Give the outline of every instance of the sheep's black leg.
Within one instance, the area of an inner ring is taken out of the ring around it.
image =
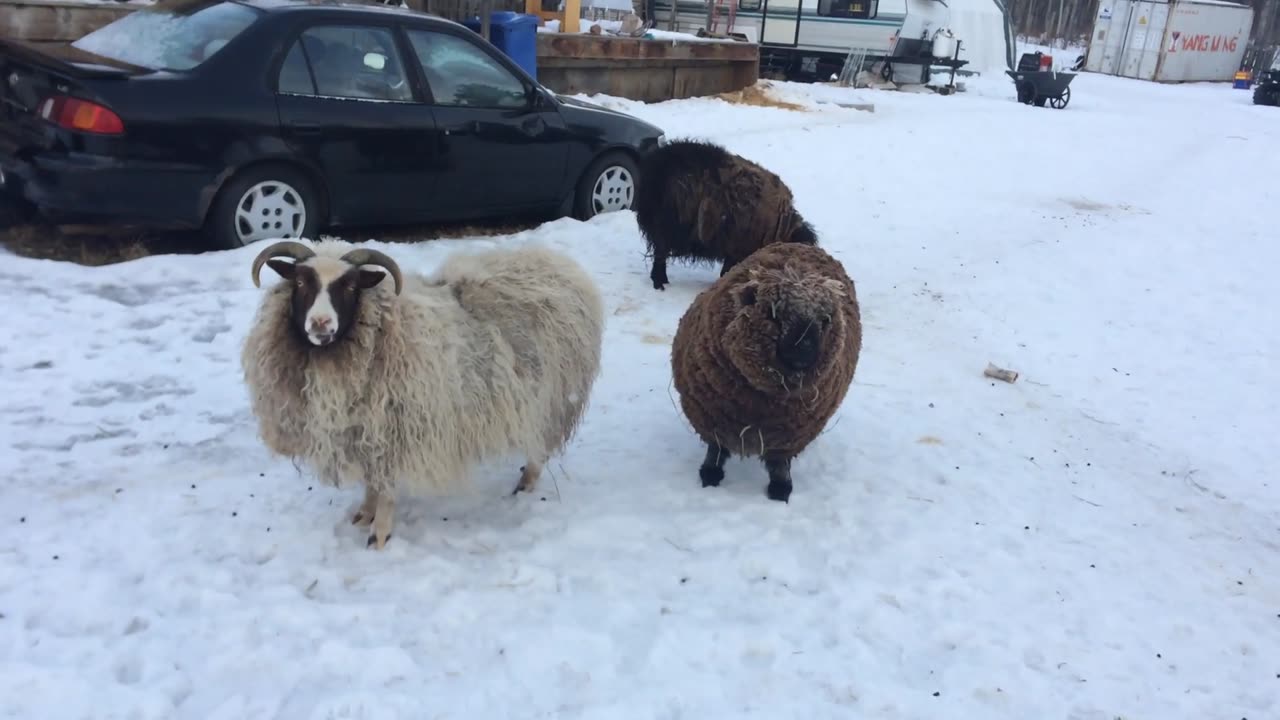
[[[724,477],[723,467],[729,456],[729,452],[716,443],[709,443],[705,457],[699,472],[703,487],[718,486]]]
[[[721,268],[720,275],[722,277],[737,264],[737,260],[731,257],[724,260]]]
[[[773,454],[766,454],[764,460],[769,477],[769,482],[766,492],[768,498],[775,501],[788,502],[793,488],[790,468],[792,458]]]
[[[666,270],[667,258],[666,253],[655,249],[653,257],[653,264],[650,276],[655,290],[664,290],[664,285],[669,284]]]

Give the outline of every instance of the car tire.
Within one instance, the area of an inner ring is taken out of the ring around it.
[[[640,179],[637,163],[625,152],[611,151],[602,155],[590,164],[580,180],[575,194],[574,215],[577,219],[586,221],[600,214],[629,209],[633,206]]]
[[[314,239],[321,224],[323,208],[313,182],[301,171],[283,164],[255,165],[235,175],[223,186],[210,209],[205,223],[206,231],[215,246],[224,249],[232,249],[269,239]]]
[[[11,194],[0,191],[0,231],[7,230],[22,225],[29,224],[36,215],[36,208],[24,199]]]

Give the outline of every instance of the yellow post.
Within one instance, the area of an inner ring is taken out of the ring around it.
[[[581,4],[580,0],[564,0],[565,9],[563,18],[561,24],[561,32],[575,34],[580,33]]]
[[[580,32],[581,0],[565,0],[565,9],[563,13],[554,11],[543,11],[542,6],[542,0],[525,0],[525,13],[537,16],[544,20],[557,19],[561,21],[560,32],[576,34]]]

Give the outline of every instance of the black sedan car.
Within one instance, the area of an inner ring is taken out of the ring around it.
[[[531,212],[587,217],[630,207],[638,181],[638,159],[663,141],[662,129],[625,114],[558,96],[469,28],[437,17],[389,5],[321,0],[163,0],[99,28],[68,46],[50,49],[0,37],[0,194],[56,222],[95,222],[161,228],[203,228],[220,247],[236,247],[268,238],[313,237],[324,228],[464,220]]]

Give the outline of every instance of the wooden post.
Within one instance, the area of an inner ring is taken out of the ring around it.
[[[491,42],[491,17],[493,0],[479,0],[479,6],[481,29],[481,35],[487,42]]]
[[[579,18],[582,13],[582,0],[564,0],[564,12],[560,13],[555,10],[543,10],[543,0],[525,0],[525,14],[535,15],[544,20],[559,20],[561,24],[561,32],[571,32],[576,33],[579,25]]]
[[[564,33],[576,34],[580,32],[581,4],[580,0],[564,0],[565,7],[561,24],[561,32]]]
[[[537,16],[545,20],[556,19],[560,20],[560,32],[576,34],[580,32],[581,0],[565,0],[565,9],[563,13],[543,10],[542,0],[525,0],[525,13]]]

